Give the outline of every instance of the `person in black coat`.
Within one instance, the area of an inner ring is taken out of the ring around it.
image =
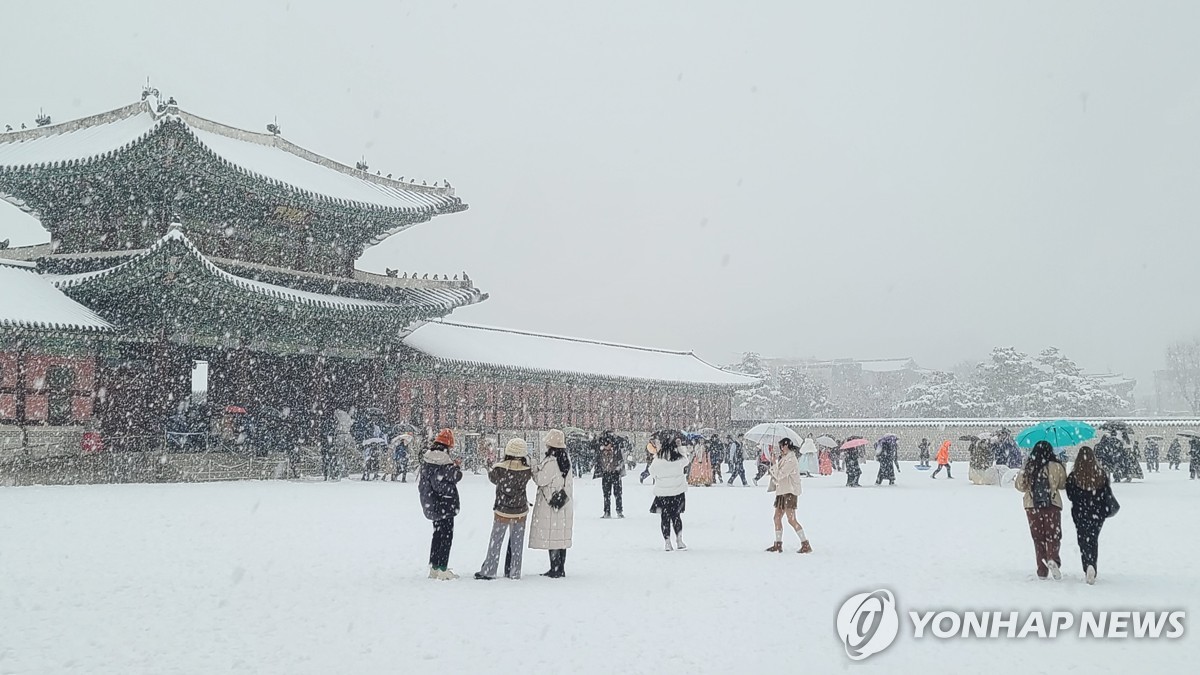
[[[859,481],[862,473],[862,470],[859,464],[859,456],[860,446],[852,448],[842,448],[845,470],[847,477],[846,487],[860,487]],[[851,436],[846,441],[862,438],[858,436]]]
[[[733,485],[736,478],[740,476],[743,487],[747,485],[747,479],[745,473],[744,437],[739,435],[739,440],[735,441],[730,434],[726,436],[727,445],[727,456],[731,474],[728,481],[728,485]]]
[[[1066,481],[1066,492],[1071,504],[1071,516],[1076,529],[1082,564],[1088,584],[1094,584],[1097,576],[1096,567],[1098,559],[1098,538],[1105,519],[1110,516],[1108,504],[1112,493],[1111,484],[1108,477],[1098,464],[1091,448],[1083,445],[1079,451],[1072,470]]]
[[[418,485],[418,489],[425,517],[433,522],[433,532],[429,558],[431,579],[448,580],[454,579],[458,576],[447,568],[453,540],[455,516],[459,513],[461,503],[457,484],[462,480],[461,460],[450,458],[449,451],[454,445],[453,433],[448,429],[442,429],[437,435],[434,442],[423,458]]]
[[[1147,468],[1147,472],[1159,472],[1159,440],[1155,438],[1147,438],[1145,453],[1145,457]]]
[[[930,452],[930,442],[928,438],[922,438],[921,442],[918,445],[918,449],[919,467],[924,468],[929,468]]]
[[[1178,438],[1174,438],[1167,451],[1167,459],[1170,469],[1178,470],[1181,462],[1182,451],[1180,442]]]
[[[1196,479],[1200,474],[1200,438],[1189,438],[1189,475],[1190,479]]]
[[[719,436],[715,432],[705,443],[706,448],[712,465],[713,475],[714,482],[719,483],[723,482],[722,467],[727,457],[725,445],[721,441]]]

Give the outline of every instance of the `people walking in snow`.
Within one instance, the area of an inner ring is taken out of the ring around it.
[[[930,442],[928,438],[922,438],[921,442],[918,445],[918,450],[919,468],[929,468],[930,450]]]
[[[519,579],[521,575],[526,519],[529,508],[527,485],[532,479],[532,472],[528,459],[527,443],[519,438],[513,438],[506,443],[503,460],[491,467],[488,473],[489,480],[495,485],[494,516],[489,546],[480,571],[475,574],[475,579],[490,580],[496,576],[505,535],[509,535],[505,569],[505,576],[511,579]]]
[[[603,518],[611,518],[611,500],[615,497],[617,517],[624,518],[623,511],[622,479],[626,472],[626,467],[623,459],[619,441],[612,432],[606,431],[598,439],[599,448],[597,454],[596,472],[602,481],[603,503]]]
[[[971,483],[977,485],[994,485],[999,481],[994,468],[994,452],[988,439],[982,438],[977,438],[971,442],[968,450],[969,458],[968,477]]]
[[[833,468],[830,449],[822,447],[819,452],[818,464],[819,470],[819,475],[826,476],[833,474]]]
[[[1061,521],[1062,499],[1060,493],[1066,483],[1066,471],[1050,444],[1045,441],[1040,441],[1034,445],[1032,455],[1016,478],[1014,487],[1023,493],[1023,503],[1035,549],[1037,564],[1037,577],[1044,579],[1051,574],[1055,580],[1061,579],[1061,559],[1059,554],[1061,539]]]
[[[1160,449],[1160,442],[1161,438],[1155,437],[1147,437],[1146,442],[1145,457],[1147,472],[1160,472],[1160,467],[1159,457]]]
[[[770,465],[773,448],[769,445],[763,444],[759,444],[758,449],[758,453],[756,461],[756,475],[753,480],[754,485],[758,486],[758,481],[768,472]]]
[[[744,437],[739,435],[739,440],[735,441],[731,436],[727,436],[727,455],[729,464],[730,474],[728,484],[732,486],[736,478],[740,477],[743,487],[748,484],[745,472]]]
[[[710,438],[706,441],[706,448],[712,467],[713,479],[713,483],[719,483],[723,482],[722,467],[726,460],[726,449],[724,444],[720,440],[719,436],[714,432]]]
[[[552,429],[546,433],[544,441],[546,447],[543,459],[534,471],[533,479],[537,486],[535,502],[530,530],[529,548],[549,551],[550,567],[542,576],[553,578],[564,578],[566,554],[572,543],[574,503],[573,496],[574,477],[564,434],[562,430]]]
[[[775,537],[773,545],[766,550],[770,552],[782,552],[783,529],[782,522],[785,516],[802,543],[798,553],[810,553],[812,549],[809,541],[795,514],[801,489],[801,481],[797,451],[790,438],[783,437],[779,442],[779,451],[770,469],[771,483],[769,491],[775,491],[774,508],[774,533]]]
[[[1200,438],[1189,438],[1189,478],[1195,480],[1200,474]]]
[[[846,487],[862,487],[859,483],[862,471],[859,461],[859,454],[861,446],[857,447],[849,448],[842,447],[843,461],[847,478]],[[852,436],[846,440],[856,440],[862,437]]]
[[[900,469],[898,458],[898,437],[890,434],[879,439],[875,444],[876,452],[876,459],[879,465],[877,476],[876,485],[881,485],[884,480],[888,480],[890,485],[895,485],[896,474]]]
[[[667,433],[659,437],[648,445],[648,451],[655,455],[655,461],[649,466],[654,479],[654,500],[649,511],[660,514],[660,528],[664,541],[665,551],[672,551],[671,533],[674,532],[676,547],[680,550],[685,550],[686,546],[682,538],[682,516],[686,507],[686,493],[689,481],[685,477],[685,468],[691,460],[690,455],[682,444],[682,438],[677,434]]]
[[[454,532],[454,520],[460,509],[458,485],[462,478],[461,460],[452,459],[449,453],[456,443],[451,429],[441,429],[423,458],[418,485],[418,489],[425,517],[433,522],[433,531],[429,559],[431,579],[448,580],[459,578],[448,567]]]
[[[693,448],[693,455],[691,465],[689,469],[688,480],[692,486],[710,486],[714,483],[713,470],[713,463],[709,456],[707,446],[703,439],[695,441]]]
[[[1088,584],[1094,584],[1097,576],[1098,540],[1103,523],[1111,515],[1109,505],[1112,494],[1111,482],[1098,465],[1093,450],[1088,446],[1082,446],[1077,455],[1071,472],[1067,477],[1065,485],[1067,495],[1071,503],[1071,516],[1076,530],[1083,570]]]
[[[953,441],[945,440],[940,447],[936,456],[937,467],[930,477],[935,479],[942,469],[946,469],[948,479],[952,479],[950,460],[950,449]]]
[[[798,457],[798,469],[801,476],[807,477],[811,477],[819,471],[818,460],[818,448],[815,442],[810,435],[802,443],[799,448],[795,450]]]
[[[1169,469],[1173,470],[1177,470],[1180,468],[1182,453],[1181,444],[1178,438],[1174,438],[1169,446],[1167,453],[1167,460],[1169,465]]]
[[[389,443],[392,451],[393,467],[392,481],[395,482],[398,475],[402,482],[406,482],[407,478],[409,457],[408,442],[412,439],[408,434],[396,434]]]

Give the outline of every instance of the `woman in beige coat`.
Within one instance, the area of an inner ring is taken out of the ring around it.
[[[1063,504],[1060,492],[1065,488],[1067,474],[1049,442],[1039,441],[1032,450],[1032,454],[1015,480],[1015,488],[1024,493],[1023,500],[1037,561],[1037,577],[1046,580],[1048,573],[1056,580],[1061,579],[1061,560],[1059,552],[1062,534],[1061,515]]]
[[[573,514],[574,507],[573,492],[573,477],[564,434],[561,430],[551,429],[545,436],[545,457],[534,470],[533,478],[537,489],[530,530],[529,548],[549,551],[550,570],[542,575],[552,578],[565,577],[565,566],[566,550],[572,546]],[[549,502],[560,489],[567,495],[566,503],[556,510]]]
[[[774,505],[775,540],[773,545],[766,550],[770,552],[782,552],[783,529],[782,520],[785,515],[801,541],[800,553],[811,553],[812,549],[802,526],[797,519],[795,512],[798,504],[798,497],[801,492],[801,483],[798,460],[795,447],[790,439],[784,438],[779,441],[779,456],[774,458],[769,469],[772,483],[772,489],[776,494]]]

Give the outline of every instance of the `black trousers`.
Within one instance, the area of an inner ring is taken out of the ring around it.
[[[756,482],[768,473],[770,465],[767,463],[761,462],[757,462],[757,471],[756,475],[754,479]]]
[[[718,460],[714,460],[712,463],[714,481],[719,482],[723,480],[722,471],[722,467],[723,461]]]
[[[740,476],[743,485],[747,485],[747,480],[745,472],[744,462],[735,462],[731,464],[731,474],[728,482],[731,486],[735,479]]]
[[[623,490],[620,472],[601,474],[604,505],[604,514],[611,514],[611,497],[615,496],[616,505],[616,509],[619,514],[623,512]]]
[[[433,521],[433,532],[430,552],[429,563],[432,567],[443,570],[447,568],[454,535],[454,517]]]
[[[939,464],[933,473],[931,477],[936,477],[944,467],[946,469],[948,478],[952,478],[951,469],[951,464]]]
[[[683,525],[680,513],[677,508],[660,508],[661,531],[664,539],[670,539],[672,528],[677,536],[682,532]]]
[[[550,568],[550,576],[565,576],[565,571],[566,549],[555,549],[549,550]]]
[[[1105,519],[1092,518],[1091,514],[1078,515],[1072,510],[1072,517],[1077,533],[1077,540],[1081,555],[1082,566],[1085,573],[1089,565],[1097,568],[1098,552],[1098,540]]]

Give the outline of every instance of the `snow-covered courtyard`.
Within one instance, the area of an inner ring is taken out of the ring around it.
[[[892,648],[861,663],[849,661],[833,625],[838,606],[852,593],[886,587],[895,593],[900,610],[1193,610],[1200,597],[1194,527],[1200,484],[1187,479],[1187,466],[1115,488],[1123,510],[1103,528],[1098,585],[1083,584],[1070,517],[1064,517],[1062,582],[1034,579],[1033,553],[1018,493],[1010,488],[971,486],[960,463],[954,480],[933,479],[905,463],[896,487],[845,489],[843,475],[805,479],[799,514],[816,551],[802,557],[789,530],[783,555],[762,552],[771,543],[770,496],[764,488],[691,488],[685,520],[686,552],[663,552],[649,484],[639,486],[636,472],[625,479],[626,519],[601,520],[600,481],[577,482],[575,543],[568,556],[566,580],[545,579],[546,553],[527,550],[523,580],[472,580],[484,556],[494,490],[482,475],[465,478],[451,565],[463,578],[448,583],[426,579],[430,524],[421,516],[415,484],[301,481],[4,488],[0,496],[0,673],[534,673],[833,672],[847,668],[886,673],[987,672],[1191,672],[1197,653],[1195,637],[1152,640],[914,640],[906,619]],[[874,483],[874,463],[867,465],[863,483]]]

